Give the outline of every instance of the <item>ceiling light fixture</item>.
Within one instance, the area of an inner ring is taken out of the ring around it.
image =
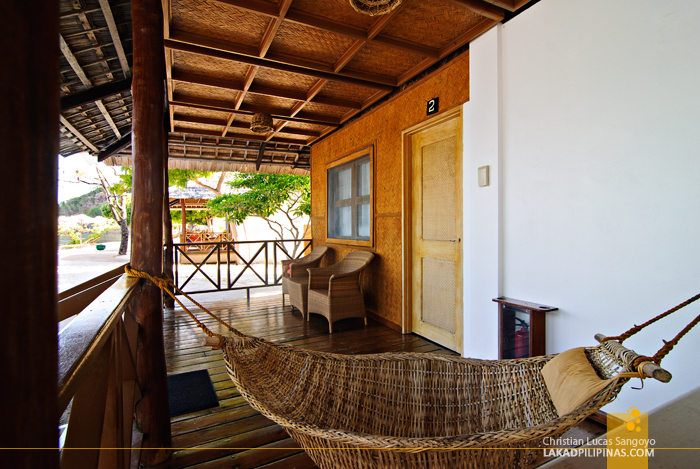
[[[270,133],[273,129],[273,120],[270,114],[262,113],[257,113],[253,115],[251,122],[250,130],[257,133]]]
[[[357,12],[373,16],[381,15],[389,13],[401,4],[402,0],[349,0],[350,4]]]

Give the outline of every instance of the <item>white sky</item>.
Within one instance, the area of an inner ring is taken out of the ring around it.
[[[99,182],[96,175],[95,166],[98,165],[110,182],[118,182],[119,178],[115,174],[114,169],[101,163],[97,163],[97,158],[92,156],[87,153],[78,153],[68,157],[58,156],[58,203],[62,202],[89,192],[100,186],[78,182],[77,176],[80,175],[81,179],[88,180],[94,182]],[[120,168],[116,168],[118,172]]]

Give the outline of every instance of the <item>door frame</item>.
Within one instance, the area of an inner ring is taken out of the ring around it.
[[[413,264],[412,245],[412,217],[413,213],[412,194],[412,137],[416,134],[441,124],[452,119],[458,119],[458,125],[460,133],[460,146],[463,152],[463,105],[461,104],[432,118],[406,129],[402,133],[402,273],[402,333],[407,334],[413,332],[413,310],[412,301],[413,297],[412,284],[413,279],[412,268]],[[465,258],[462,252],[462,263]],[[464,307],[461,315],[464,317]],[[464,200],[459,200],[462,205]],[[464,212],[464,205],[461,210]]]

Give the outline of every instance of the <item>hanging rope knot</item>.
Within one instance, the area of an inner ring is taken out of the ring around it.
[[[205,325],[175,296],[175,292],[182,295],[204,312],[224,326],[236,336],[242,338],[248,337],[234,328],[222,320],[177,287],[169,277],[164,278],[152,276],[146,272],[133,269],[128,263],[125,267],[125,272],[129,277],[142,278],[148,280],[158,287],[175,300],[178,304],[207,336],[219,338],[219,344],[212,347],[215,350],[222,348],[226,340],[224,336],[214,333]]]

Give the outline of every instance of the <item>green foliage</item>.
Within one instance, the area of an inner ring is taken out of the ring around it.
[[[101,211],[101,206],[95,206],[88,210],[87,215],[91,217],[102,216],[103,214],[102,209]]]
[[[129,167],[121,166],[120,182],[113,185],[112,186],[111,190],[113,194],[120,195],[131,191],[133,182],[133,169]]]
[[[59,204],[59,216],[69,216],[83,213],[87,213],[94,207],[100,205],[106,201],[106,197],[102,189],[99,187],[90,192],[74,198],[64,201]]]
[[[110,207],[110,203],[100,206],[101,214],[104,218],[114,219],[114,216]],[[130,226],[131,222],[132,204],[129,198],[126,205],[127,225]]]
[[[213,217],[210,211],[198,210],[187,210],[186,213],[187,225],[207,225],[207,219]],[[171,210],[170,212],[173,225],[181,225],[182,219],[181,210]]]
[[[267,219],[279,211],[283,211],[296,217],[304,215],[310,215],[310,180],[308,176],[257,173],[253,174],[237,173],[232,180],[226,184],[240,192],[220,196],[208,202],[207,205],[215,216],[225,217],[228,221],[240,224],[251,215]]]
[[[169,184],[171,186],[175,186],[181,189],[186,189],[189,181],[193,181],[201,179],[207,179],[213,176],[216,172],[197,171],[176,169],[168,170]]]

